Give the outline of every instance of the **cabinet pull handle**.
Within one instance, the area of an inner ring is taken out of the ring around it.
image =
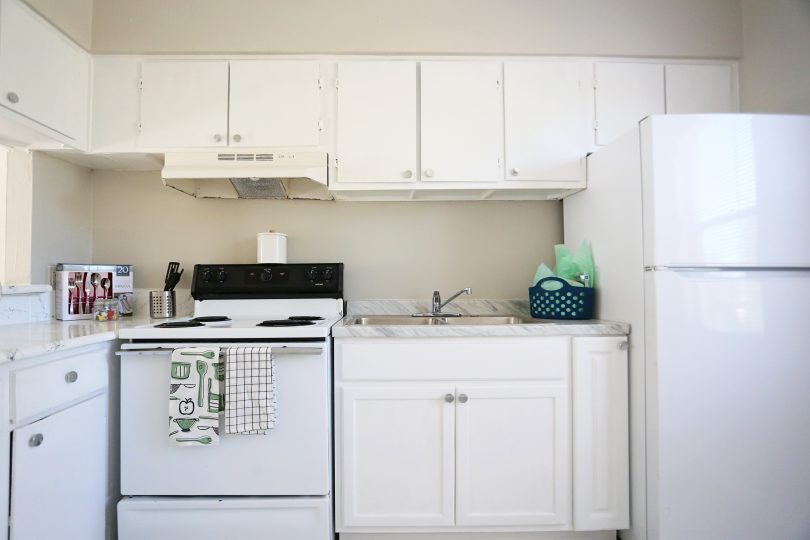
[[[430,178],[434,176],[434,172],[433,169],[425,169],[424,173],[425,177]]]
[[[78,377],[78,373],[75,371],[69,371],[65,376],[65,381],[68,383],[73,383],[77,381]]]
[[[13,92],[8,92],[6,95],[7,99],[10,103],[15,104],[19,102],[19,97],[17,93]]]
[[[458,397],[458,402],[464,404],[462,403],[466,403],[468,400],[468,396],[465,394],[460,394]]]
[[[518,176],[520,172],[518,168],[512,168],[510,172],[511,175],[514,176]]]
[[[402,173],[402,177],[407,179],[412,178],[413,174],[414,173],[410,170],[406,170]]]
[[[455,399],[453,395],[449,393],[444,396],[444,400],[448,403],[452,403]]]
[[[222,137],[220,134],[216,134],[213,136],[213,140],[216,142],[220,142],[222,141]]]
[[[239,134],[235,134],[234,136],[233,134],[233,141],[239,143],[237,142],[241,142],[242,138],[243,137]]]
[[[622,351],[626,351],[628,348],[628,343],[627,341],[623,341],[618,344],[618,349]]]
[[[32,435],[29,439],[29,446],[32,447],[37,447],[41,445],[44,439],[44,436],[40,433],[39,433]]]

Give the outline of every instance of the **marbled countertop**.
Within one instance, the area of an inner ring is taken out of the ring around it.
[[[427,326],[411,325],[357,325],[350,323],[356,316],[367,315],[407,315],[429,311],[430,307],[427,301],[397,300],[350,301],[347,310],[348,316],[333,326],[332,333],[335,338],[352,337],[366,337],[370,338],[387,337],[401,338],[428,337],[498,337],[521,336],[601,336],[630,334],[629,324],[597,320],[580,320],[574,321],[531,319],[527,300],[469,300],[454,302],[444,308],[443,312],[460,313],[466,315],[482,315],[517,316],[528,322],[517,324],[472,325],[431,325]]]

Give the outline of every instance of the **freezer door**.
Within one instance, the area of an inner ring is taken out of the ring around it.
[[[645,278],[647,323],[646,327],[648,474],[648,520],[651,539],[668,540],[764,539],[800,540],[810,535],[810,512],[806,511],[810,495],[810,368],[810,272],[678,272],[647,272]]]
[[[807,203],[810,197],[810,116],[744,115],[676,115],[651,117],[642,122],[643,215],[644,223],[645,266],[741,266],[764,267],[810,267],[810,243],[805,241],[810,225]]]

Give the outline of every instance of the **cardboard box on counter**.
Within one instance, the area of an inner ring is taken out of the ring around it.
[[[134,274],[132,265],[102,264],[78,264],[58,263],[53,270],[54,308],[55,317],[60,320],[69,320],[90,319],[94,317],[93,310],[96,300],[115,298],[123,294],[133,292],[133,280]]]

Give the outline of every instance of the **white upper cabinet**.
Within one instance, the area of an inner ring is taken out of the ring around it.
[[[321,116],[320,79],[320,63],[316,61],[247,61],[230,61],[229,134],[229,145],[245,147],[272,146],[316,146],[319,142]]]
[[[503,123],[502,64],[498,62],[476,61],[430,61],[421,63],[421,154],[422,180],[440,182],[498,181],[503,179]]]
[[[593,145],[594,100],[593,91],[593,66],[592,62],[570,61],[516,61],[504,63],[505,146],[506,150],[506,180],[583,182],[585,178],[585,156]]]
[[[665,114],[664,65],[655,63],[605,62],[595,64],[596,98],[596,144],[605,145],[636,126],[638,122],[647,116],[654,114]]]
[[[0,5],[0,105],[25,117],[37,127],[44,127],[54,131],[65,138],[64,142],[81,149],[85,149],[87,142],[88,108],[90,79],[90,58],[88,53],[71,41],[18,0],[4,0]]]
[[[668,64],[666,68],[666,114],[717,113],[736,112],[736,91],[732,66],[727,64],[704,64],[700,65],[692,64]]]
[[[340,62],[337,67],[337,178],[337,182],[412,182],[418,177],[417,162],[417,90],[417,63],[410,61]]]
[[[138,139],[139,146],[153,148],[201,147],[222,147],[228,144],[228,61],[143,61],[141,68],[141,130]]]

